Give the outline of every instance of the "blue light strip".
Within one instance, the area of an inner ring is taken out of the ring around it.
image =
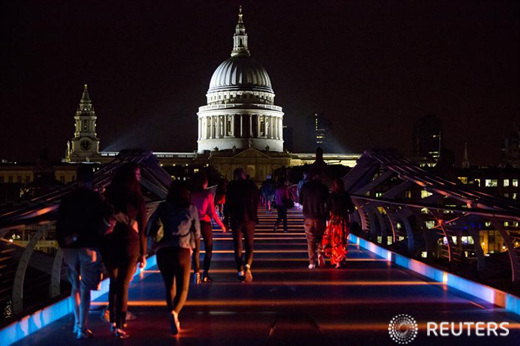
[[[520,298],[512,294],[490,287],[486,285],[469,280],[448,272],[438,269],[416,260],[408,258],[384,248],[357,236],[350,234],[350,241],[370,251],[383,258],[385,258],[390,262],[420,274],[435,281],[442,282],[447,286],[458,290],[503,308],[509,312],[520,315]]]
[[[16,342],[48,325],[73,312],[73,304],[71,298],[68,297],[53,304],[24,317],[20,320],[15,322],[0,330],[0,341],[1,345],[9,345]],[[148,258],[146,267],[142,270],[138,270],[134,275],[133,282],[142,280],[144,277],[143,271],[156,268],[156,257],[155,255]],[[106,279],[101,282],[100,290],[95,291],[91,291],[91,300],[94,301],[109,291],[109,280]]]

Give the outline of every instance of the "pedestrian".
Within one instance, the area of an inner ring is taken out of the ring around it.
[[[190,270],[191,270],[190,259],[192,253],[196,246],[196,241],[200,241],[201,230],[197,208],[190,201],[190,191],[187,184],[181,181],[173,181],[171,185],[165,202],[161,203],[149,220],[151,231],[159,219],[163,229],[162,238],[154,247],[157,254],[157,263],[165,285],[166,293],[166,301],[169,314],[171,332],[175,335],[180,332],[179,314],[185,303],[188,294]]]
[[[344,184],[342,179],[335,179],[333,182],[332,191],[329,197],[329,203],[330,217],[328,225],[323,238],[323,247],[325,255],[330,258],[331,265],[340,268],[345,265],[348,248],[349,229],[350,225],[349,220],[349,214],[355,209],[349,194],[344,190]]]
[[[125,339],[130,336],[124,330],[127,315],[128,291],[129,285],[138,263],[142,269],[146,264],[146,238],[144,232],[144,227],[146,220],[145,202],[141,192],[140,183],[141,172],[139,166],[133,163],[127,163],[118,170],[106,191],[106,200],[113,206],[117,222],[112,232],[104,237],[102,244],[102,252],[103,260],[110,279],[109,298],[109,321],[114,335],[119,339]]]
[[[275,200],[277,212],[277,219],[274,226],[274,230],[275,232],[282,221],[283,223],[284,232],[288,232],[287,219],[287,215],[288,207],[294,203],[290,195],[289,190],[283,179],[279,178],[276,185],[275,194]]]
[[[61,200],[56,226],[57,241],[63,252],[65,263],[68,269],[68,278],[72,286],[71,295],[73,304],[74,322],[73,331],[78,339],[84,339],[93,337],[93,333],[88,327],[88,319],[90,303],[90,291],[97,288],[101,278],[101,270],[100,239],[103,233],[105,224],[103,220],[108,220],[110,213],[100,195],[93,190],[93,172],[91,166],[83,165],[77,168],[77,188]]]
[[[272,205],[275,198],[275,193],[276,185],[270,174],[266,175],[266,180],[262,183],[261,190],[263,201],[265,208],[267,214],[270,214],[272,210]]]
[[[310,181],[310,175],[308,171],[304,171],[303,174],[303,179],[302,179],[298,182],[297,189],[297,195],[298,201],[300,198],[301,190],[303,186],[304,185],[308,182]]]
[[[228,231],[216,212],[214,205],[214,197],[208,189],[208,178],[203,172],[197,172],[193,178],[193,191],[191,194],[191,203],[197,208],[199,217],[202,236],[204,241],[205,251],[202,278],[200,274],[200,241],[199,241],[193,254],[194,282],[197,284],[201,282],[210,282],[213,280],[209,275],[209,271],[212,257],[213,245],[213,233],[211,219],[213,219],[220,227],[224,233]]]
[[[321,181],[320,174],[315,172],[312,176],[312,180],[304,184],[300,192],[299,201],[303,207],[304,225],[308,248],[309,269],[314,269],[317,261],[318,267],[323,267],[325,263],[322,251],[322,240],[326,225],[328,214],[327,204],[328,196],[328,189]]]
[[[258,222],[257,211],[259,203],[259,191],[255,184],[250,180],[246,179],[246,174],[242,168],[236,168],[233,173],[234,180],[229,183],[228,187],[225,210],[226,220],[229,224],[232,231],[236,266],[238,273],[238,279],[243,282],[250,283],[253,279],[251,268],[253,257],[254,232],[256,223]],[[245,241],[245,262],[242,258],[242,237]]]

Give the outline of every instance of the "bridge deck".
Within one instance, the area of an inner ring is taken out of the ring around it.
[[[516,344],[520,335],[518,320],[515,316],[480,300],[446,288],[442,284],[425,279],[410,271],[397,267],[354,244],[350,244],[348,265],[345,269],[337,270],[332,268],[307,270],[306,245],[300,214],[290,212],[289,233],[271,231],[275,216],[262,214],[255,236],[255,256],[253,265],[254,283],[244,284],[237,281],[232,252],[231,235],[216,232],[212,270],[213,284],[191,285],[187,303],[180,315],[182,331],[179,337],[170,336],[161,277],[157,270],[146,271],[142,280],[134,280],[130,289],[129,310],[138,318],[128,322],[127,330],[131,336],[124,344],[243,345],[310,345],[395,344],[388,335],[388,323],[397,314],[410,314],[419,323],[419,334],[413,344],[465,344],[469,341],[475,344],[497,343],[501,345]],[[442,322],[475,322],[479,321],[510,322],[508,337],[475,337],[473,328],[470,336],[426,337],[426,325],[427,321]],[[77,343],[72,332],[72,319],[70,315],[21,340],[17,345],[68,345]],[[80,344],[107,345],[117,342],[110,334],[108,325],[99,319],[101,308],[107,300],[106,295],[94,302],[90,316],[90,327],[97,336]]]

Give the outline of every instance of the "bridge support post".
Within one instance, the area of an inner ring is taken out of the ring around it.
[[[60,293],[61,271],[62,269],[63,256],[63,252],[61,248],[58,248],[58,250],[53,261],[52,269],[51,274],[50,297],[55,297],[59,295]]]
[[[25,248],[21,256],[16,270],[14,282],[12,295],[13,299],[13,311],[15,315],[23,311],[23,293],[24,283],[26,271],[30,261],[31,256],[38,241],[42,238],[44,232],[45,226],[40,226],[36,232],[35,232]]]

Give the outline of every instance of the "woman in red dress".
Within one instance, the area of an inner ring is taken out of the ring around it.
[[[322,241],[324,251],[326,256],[330,257],[331,265],[333,265],[337,268],[341,268],[345,264],[348,251],[349,225],[349,215],[354,209],[350,196],[345,190],[343,180],[339,179],[334,179],[333,184],[332,191],[329,197],[329,201],[330,219]]]

